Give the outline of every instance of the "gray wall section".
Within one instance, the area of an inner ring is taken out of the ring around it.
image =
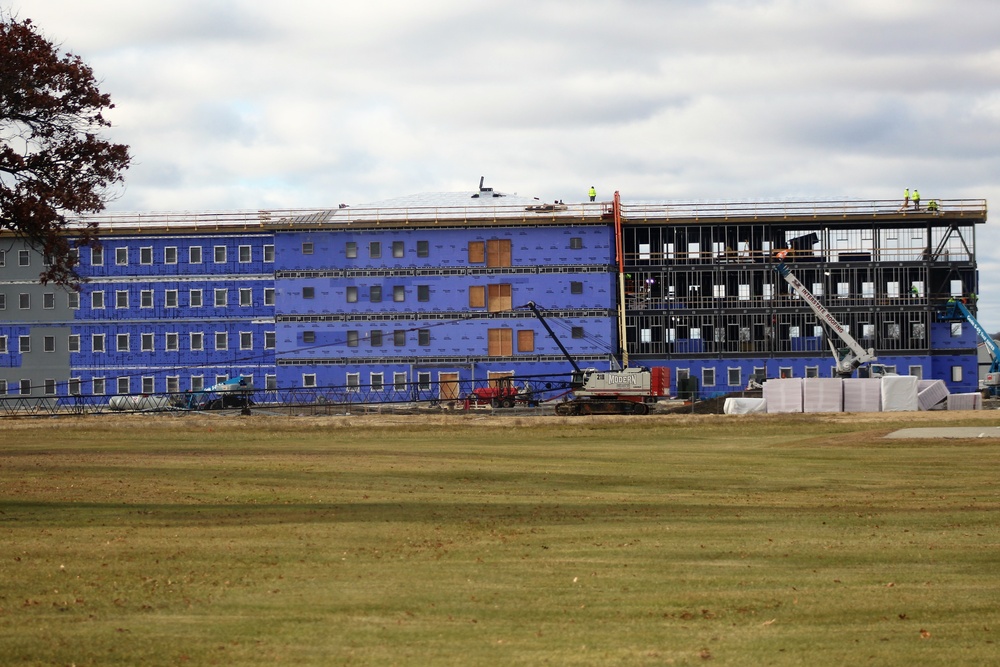
[[[29,281],[37,284],[40,275],[44,269],[43,259],[41,255],[21,240],[9,237],[5,237],[0,240],[0,250],[3,254],[3,266],[0,266],[0,276],[5,281]],[[21,266],[19,260],[19,252],[27,249],[29,262],[27,266]]]
[[[8,352],[5,359],[0,359],[0,378],[7,380],[9,394],[17,394],[20,380],[31,380],[33,396],[43,396],[45,380],[53,380],[61,384],[68,380],[71,372],[68,344],[75,312],[69,305],[69,291],[54,285],[41,285],[37,279],[44,268],[42,255],[29,248],[23,241],[3,239],[0,243],[4,261],[0,269],[0,292],[5,298],[5,308],[0,311],[0,335],[8,335]],[[30,352],[19,355],[19,337],[26,332],[30,337]],[[45,352],[45,339],[48,335],[54,338],[54,352]],[[28,266],[21,266],[19,256],[21,250],[28,250]],[[21,309],[21,297],[24,293],[28,296],[29,308]],[[46,295],[51,295],[51,308],[46,308]]]
[[[42,256],[19,241],[12,242],[5,239],[0,244],[0,251],[4,252],[4,265],[0,267],[0,294],[5,295],[5,308],[0,313],[0,323],[8,325],[22,323],[67,323],[74,321],[74,312],[69,306],[69,290],[52,285],[40,285],[39,276],[44,269]],[[29,266],[20,266],[19,255],[21,250],[28,250]],[[20,307],[22,294],[28,295],[30,306],[27,310]],[[52,308],[45,308],[45,294],[52,295]]]
[[[8,352],[8,357],[19,357],[22,364],[18,367],[0,366],[0,378],[8,380],[8,394],[15,394],[21,380],[30,380],[32,385],[32,396],[43,396],[45,380],[50,379],[61,385],[68,381],[71,371],[68,338],[72,328],[65,326],[53,327],[45,326],[33,326],[30,330],[30,352],[18,355]],[[53,337],[56,349],[52,352],[45,352],[44,343],[47,336]],[[16,335],[12,340],[8,338],[8,345],[11,351],[17,351],[18,341]],[[65,387],[61,386],[61,393],[65,394]]]

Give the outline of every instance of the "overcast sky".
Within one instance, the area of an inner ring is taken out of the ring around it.
[[[116,104],[109,139],[129,144],[135,160],[114,211],[330,207],[371,202],[419,192],[473,190],[481,177],[498,190],[548,200],[582,201],[592,184],[603,197],[689,201],[800,198],[901,198],[904,187],[919,188],[924,199],[981,198],[1000,203],[1000,3],[995,0],[509,0],[488,3],[471,0],[283,0],[172,0],[0,0],[20,18],[31,18],[47,36],[87,60]],[[1000,330],[1000,236],[990,224],[977,228],[982,322],[991,331]]]

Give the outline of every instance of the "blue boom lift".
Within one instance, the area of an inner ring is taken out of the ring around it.
[[[998,386],[1000,386],[1000,347],[997,343],[972,314],[961,300],[950,298],[944,311],[939,318],[943,321],[954,322],[967,321],[977,333],[985,345],[991,357],[991,364],[983,383],[992,395],[996,395]]]

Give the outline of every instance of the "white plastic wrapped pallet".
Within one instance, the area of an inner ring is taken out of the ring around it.
[[[803,411],[808,413],[819,412],[843,412],[843,378],[804,378],[803,383]]]
[[[762,413],[766,412],[766,400],[762,398],[740,398],[730,397],[725,400],[723,409],[725,414],[745,414]]]
[[[915,411],[919,410],[918,391],[918,377],[897,375],[895,376],[884,376],[881,380],[881,395],[882,411]]]
[[[930,410],[941,404],[943,405],[949,395],[949,391],[943,380],[922,380],[918,382],[918,402],[920,410]]]
[[[978,410],[982,409],[982,395],[978,392],[974,393],[949,394],[947,398],[947,410]]]
[[[763,397],[766,401],[767,413],[794,413],[803,411],[802,378],[785,378],[783,379],[774,379],[766,381],[763,386]]]
[[[881,380],[877,378],[844,378],[843,383],[843,412],[881,412]]]

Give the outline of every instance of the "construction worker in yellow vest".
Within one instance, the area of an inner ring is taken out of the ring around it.
[[[920,195],[918,190],[914,188],[912,195],[912,202],[913,200],[915,210],[919,210],[920,199]]]
[[[904,191],[904,202],[902,206],[903,209],[907,209],[909,207],[910,199],[910,191],[907,187]]]
[[[596,190],[594,186],[591,186],[591,187],[588,192],[590,201],[592,202],[596,200]]]

